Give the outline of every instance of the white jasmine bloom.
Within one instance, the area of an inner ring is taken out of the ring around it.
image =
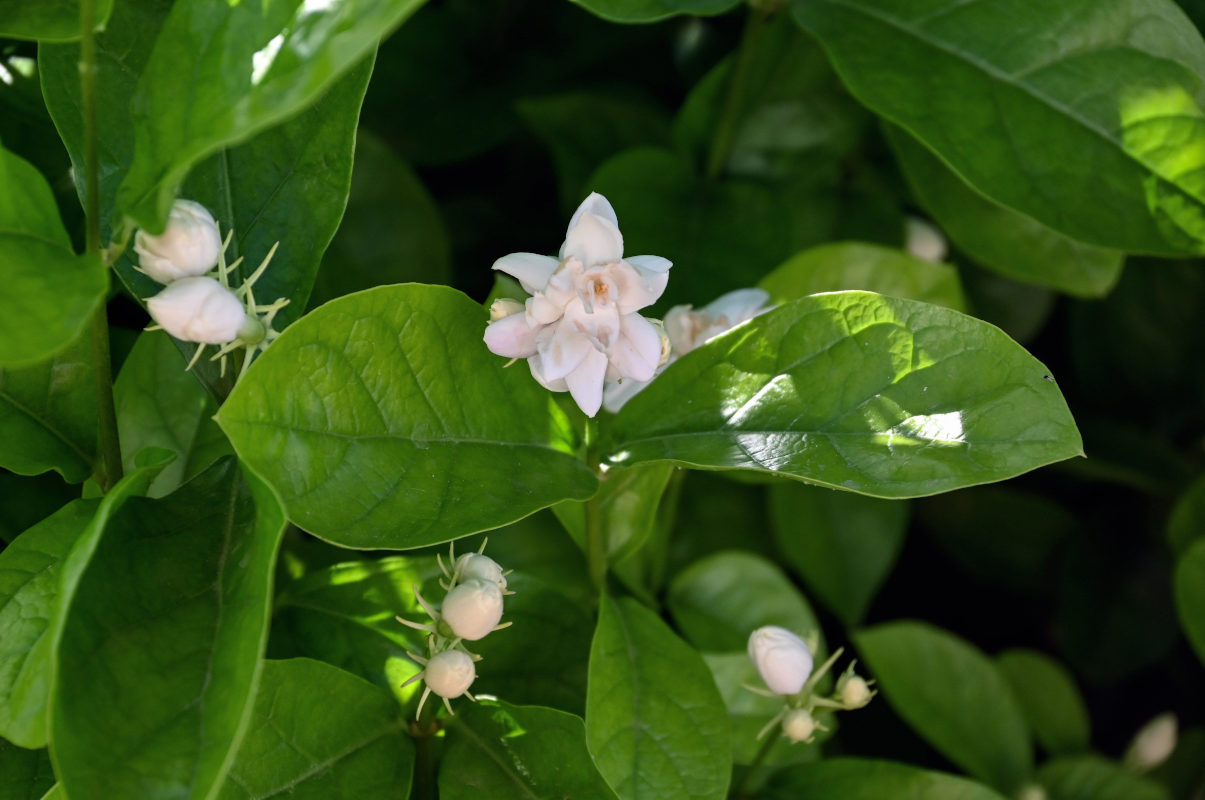
[[[235,341],[245,329],[251,335],[257,332],[262,335],[263,325],[248,315],[245,306],[233,292],[212,278],[202,276],[184,278],[174,281],[156,295],[147,299],[147,309],[155,321],[173,337],[185,341],[207,344],[225,344]]]
[[[915,217],[909,217],[905,224],[905,233],[906,237],[905,248],[907,252],[919,259],[936,263],[943,262],[948,252],[948,245],[946,239],[940,230],[932,224],[922,219]]]
[[[437,695],[446,699],[453,699],[465,694],[476,678],[475,664],[471,656],[460,650],[451,649],[434,655],[426,662],[423,679],[429,689]]]
[[[1175,714],[1169,712],[1158,715],[1140,729],[1131,742],[1124,757],[1124,763],[1135,771],[1144,772],[1155,768],[1167,760],[1175,749],[1178,737],[1178,721]]]
[[[800,708],[787,711],[783,717],[782,724],[782,731],[792,743],[806,742],[811,740],[817,728],[817,724],[811,713],[805,709]]]
[[[447,595],[441,607],[442,620],[448,625],[456,636],[471,641],[479,640],[496,628],[500,622],[503,611],[503,597],[499,586],[491,581],[474,578],[454,587]]]
[[[167,284],[182,278],[203,275],[215,266],[223,246],[215,219],[204,206],[190,200],[176,200],[171,209],[164,232],[156,237],[140,230],[135,234],[134,245],[142,271],[160,283]]]
[[[526,358],[534,378],[551,391],[569,391],[582,411],[593,417],[602,405],[604,383],[624,379],[650,381],[661,362],[661,336],[654,325],[637,312],[659,299],[668,281],[669,260],[655,256],[623,256],[623,240],[614,210],[603,196],[592,192],[573,214],[557,258],[519,252],[499,259],[492,268],[511,274],[530,295],[521,314],[517,310],[490,323],[483,338],[492,352],[510,358]],[[490,316],[514,307],[499,306]]]
[[[784,628],[776,626],[766,626],[752,631],[748,643],[748,653],[764,682],[771,691],[780,695],[794,695],[801,691],[813,669],[813,656],[808,646],[799,636]]]
[[[728,292],[697,311],[690,305],[674,306],[666,315],[663,326],[669,346],[667,357],[655,374],[660,374],[666,366],[715,337],[768,310],[769,294],[762,289],[748,288]],[[627,401],[641,391],[650,383],[650,381],[626,380],[606,385],[604,397],[605,408],[613,413],[618,412]]]
[[[505,591],[507,587],[507,581],[502,569],[494,560],[479,553],[466,553],[458,558],[455,565],[455,574],[463,581],[478,579],[494,583],[501,591]]]

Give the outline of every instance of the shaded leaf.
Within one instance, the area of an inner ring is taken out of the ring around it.
[[[1050,800],[1170,800],[1168,793],[1158,784],[1136,775],[1117,764],[1093,755],[1057,759],[1047,762],[1038,772],[1038,780],[1047,791]]]
[[[0,800],[37,800],[50,790],[55,781],[54,775],[48,752],[44,749],[38,750],[23,749],[0,738],[0,776],[4,776],[0,783]]]
[[[1182,627],[1189,641],[1200,659],[1205,663],[1205,540],[1196,540],[1179,559],[1174,575],[1176,602]]]
[[[628,23],[640,23],[653,22],[680,14],[711,15],[723,13],[738,4],[739,0],[572,0],[601,17],[613,22]]]
[[[23,0],[0,0],[0,37],[47,41],[71,41],[81,38],[81,16],[79,0],[40,0],[34,3]],[[96,27],[102,29],[113,7],[113,0],[96,0],[93,11]]]
[[[777,775],[763,797],[785,800],[830,800],[835,797],[844,800],[956,800],[1003,800],[1002,796],[984,786],[967,779],[898,763],[867,759],[835,758],[785,771]]]
[[[1044,749],[1052,755],[1073,753],[1087,750],[1090,743],[1090,725],[1087,708],[1071,675],[1060,663],[1037,651],[1014,649],[999,654],[996,659],[998,667],[1011,687],[1023,711],[1030,730]]]

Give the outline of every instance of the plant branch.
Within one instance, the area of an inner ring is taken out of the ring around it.
[[[607,555],[602,526],[601,504],[599,498],[600,491],[586,501],[585,514],[588,567],[595,598],[601,596],[605,584],[607,568]],[[586,430],[587,460],[589,466],[602,481],[603,477],[600,470],[599,435],[597,423],[593,420],[588,420]]]
[[[748,794],[753,777],[782,735],[781,725],[776,725],[774,731],[767,736],[736,787],[730,796],[735,800],[748,800],[752,796]]]

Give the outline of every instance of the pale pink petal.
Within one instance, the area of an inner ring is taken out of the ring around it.
[[[537,337],[544,326],[540,325],[533,327],[528,324],[525,314],[519,313],[504,318],[488,325],[483,338],[489,350],[498,355],[509,358],[527,358],[537,353]]]
[[[620,317],[614,304],[595,305],[593,312],[586,311],[580,298],[576,297],[566,305],[562,324],[566,325],[583,333],[591,339],[597,348],[605,350],[620,336]]]
[[[561,318],[565,305],[554,302],[541,293],[537,293],[526,300],[526,313],[531,321],[541,325],[551,324]]]
[[[541,356],[545,379],[552,380],[565,377],[577,368],[590,353],[597,351],[589,338],[571,326],[561,323],[557,327],[553,335],[538,344],[538,351]]]
[[[621,318],[620,330],[621,334],[610,351],[610,361],[622,377],[640,381],[647,381],[652,379],[659,364],[661,352],[661,339],[655,327],[647,320],[638,314],[632,313]]]
[[[548,380],[545,376],[541,357],[537,354],[528,359],[529,368],[534,379],[548,390],[556,392],[563,392],[568,391],[568,386],[564,378],[560,378],[553,380]]]
[[[609,221],[618,229],[618,220],[613,208],[607,199],[601,194],[594,192],[589,195],[579,206],[575,211],[567,227],[566,239],[569,233],[577,224],[584,213],[590,213]]]
[[[568,232],[560,253],[562,259],[573,257],[578,259],[586,267],[614,262],[622,258],[623,239],[618,227],[609,220],[586,211]]]
[[[752,318],[767,309],[762,308],[770,301],[770,294],[762,289],[752,288],[745,288],[726,293],[699,310],[710,315],[715,322],[723,322],[728,328]]]
[[[592,349],[578,367],[565,378],[570,393],[580,409],[590,417],[595,417],[602,403],[604,380],[608,364],[606,355],[596,350]]]
[[[504,272],[518,279],[524,290],[531,294],[543,289],[560,262],[555,258],[529,253],[513,253],[497,259],[492,268]]]
[[[609,273],[616,286],[618,310],[620,314],[628,314],[647,307],[658,300],[666,288],[668,280],[668,270],[660,272],[644,270],[632,264],[627,260],[609,267]]]

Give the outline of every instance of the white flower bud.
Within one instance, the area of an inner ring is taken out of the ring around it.
[[[490,321],[495,322],[525,310],[525,305],[519,301],[509,298],[498,298],[490,305]]]
[[[945,237],[938,228],[926,221],[915,217],[911,217],[906,220],[905,226],[906,240],[905,248],[909,254],[919,259],[936,263],[942,262],[947,255],[948,247]]]
[[[852,675],[839,682],[838,689],[840,700],[846,708],[851,710],[861,708],[867,705],[872,697],[872,693],[866,681],[858,675]]]
[[[461,581],[479,579],[496,584],[501,591],[507,589],[507,582],[502,569],[494,560],[479,553],[466,553],[457,559],[455,570]]]
[[[476,677],[475,665],[471,657],[463,651],[453,649],[441,652],[431,657],[425,668],[424,681],[431,691],[443,698],[453,699],[462,695],[469,689]]]
[[[489,581],[475,578],[456,586],[447,594],[441,609],[442,620],[448,625],[456,636],[471,641],[479,640],[492,631],[499,624],[503,611],[503,597],[497,584]]]
[[[228,289],[210,277],[191,277],[174,281],[158,294],[147,299],[147,308],[154,320],[176,339],[207,344],[225,344],[239,338],[240,331],[251,322],[241,301]]]
[[[794,743],[805,742],[810,740],[815,732],[817,726],[813,716],[805,709],[792,709],[785,714],[782,723],[782,732]]]
[[[1017,800],[1047,800],[1047,795],[1044,789],[1039,785],[1033,783],[1022,788],[1017,795]]]
[[[807,645],[800,637],[788,630],[777,626],[766,626],[753,631],[748,641],[748,654],[769,689],[778,695],[792,695],[799,692],[810,675],[813,667],[813,656]]]
[[[156,237],[140,230],[136,233],[134,243],[142,270],[159,283],[167,284],[182,278],[203,275],[217,264],[222,244],[216,222],[210,213],[201,204],[186,200],[178,200],[173,204],[164,232]]]
[[[1124,763],[1135,771],[1144,772],[1155,768],[1167,760],[1175,749],[1178,737],[1178,721],[1175,715],[1169,712],[1157,716],[1141,728],[1131,742],[1124,757]]]

